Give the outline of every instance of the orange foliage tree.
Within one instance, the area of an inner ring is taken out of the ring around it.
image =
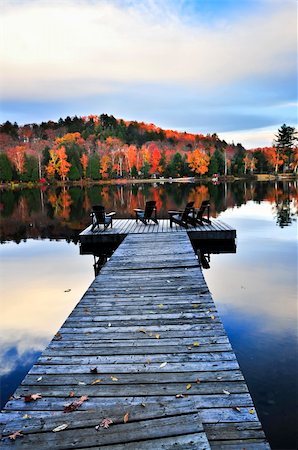
[[[210,158],[208,155],[198,148],[196,148],[193,152],[188,154],[187,161],[191,170],[196,173],[202,175],[208,172],[208,167],[210,162]]]
[[[83,177],[86,178],[86,173],[89,161],[89,158],[87,154],[83,153],[81,157],[80,156],[80,161],[82,165],[83,171]]]
[[[54,176],[56,172],[60,177],[63,182],[65,181],[68,173],[70,169],[71,165],[67,160],[67,156],[66,151],[64,146],[59,147],[61,148],[54,148],[49,151],[50,157],[49,163],[46,167],[46,171],[49,177],[50,176]]]
[[[25,147],[23,146],[14,146],[16,147],[12,147],[7,150],[7,155],[10,160],[15,167],[18,173],[21,174],[24,172],[25,164]]]

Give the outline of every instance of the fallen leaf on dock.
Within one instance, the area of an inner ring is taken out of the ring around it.
[[[183,286],[180,286],[177,290],[179,291],[183,289]]]
[[[187,384],[186,388],[187,390],[191,389],[192,385],[190,384],[191,383]]]
[[[163,308],[165,306],[162,304],[158,304],[158,308]]]
[[[160,338],[160,335],[159,334],[155,334],[155,338],[158,339]]]
[[[198,384],[201,382],[199,378],[198,378],[194,381]]]
[[[210,316],[213,321],[215,318],[215,317],[216,316],[212,315]]]
[[[107,418],[103,419],[101,423],[94,428],[97,430],[99,430],[100,427],[102,427],[106,429],[109,428],[110,425],[113,424],[113,420],[110,418]]]
[[[10,438],[8,439],[15,440],[16,440],[17,437],[23,437],[22,431],[20,430],[18,431],[17,431],[13,433],[8,436]]]
[[[29,418],[33,417],[28,414],[25,414],[21,417],[24,419],[31,419]]]
[[[27,402],[35,401],[42,398],[41,394],[37,393],[36,394],[32,394],[24,396],[24,401]]]
[[[91,368],[90,370],[90,374],[91,373],[95,374],[98,373],[97,367],[93,368]]]
[[[51,431],[55,432],[59,432],[65,430],[68,426],[68,424],[63,424],[61,425],[60,425],[56,427]]]
[[[112,381],[118,381],[118,378],[114,376],[111,376]]]
[[[70,391],[69,393],[69,397],[74,397],[75,396],[75,392],[74,391]]]
[[[41,376],[38,378],[37,379],[38,382],[41,381],[43,377]]]
[[[199,342],[195,341],[194,343],[193,341],[193,346],[196,347],[198,347],[200,345]]]
[[[86,383],[84,382],[78,382],[78,385],[86,385]]]
[[[64,290],[64,292],[70,292],[71,290],[72,289],[68,289]]]
[[[238,407],[233,407],[233,410],[236,410],[237,412],[241,412],[241,409]]]
[[[128,412],[124,415],[123,419],[124,423],[127,423],[129,419],[129,413]]]
[[[178,398],[183,398],[186,397],[182,394],[176,394],[175,397]]]
[[[83,403],[84,402],[88,400],[88,396],[84,395],[86,396],[81,396],[81,398],[80,399],[69,404],[64,407],[64,413],[72,412],[78,409]]]
[[[91,381],[91,385],[95,385],[100,383],[103,381],[101,379],[98,379],[94,380],[92,383]]]
[[[141,328],[137,331],[145,334],[146,334],[146,330],[145,330]]]
[[[199,305],[197,304],[192,304],[192,308],[198,308]]]
[[[230,392],[226,390],[223,390],[223,393],[226,395],[230,395]]]
[[[252,408],[247,411],[251,414],[255,414],[255,410],[256,409]]]
[[[166,366],[167,364],[167,362],[163,362],[162,365],[161,363],[159,367],[162,368]]]

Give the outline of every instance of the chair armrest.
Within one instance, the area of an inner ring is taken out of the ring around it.
[[[106,216],[107,216],[111,217],[115,215],[117,213],[114,211],[111,212],[106,214]]]
[[[144,212],[144,210],[142,209],[136,208],[138,209],[134,209],[135,212]]]

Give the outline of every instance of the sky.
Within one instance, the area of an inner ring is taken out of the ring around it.
[[[0,52],[1,58],[0,89],[0,122],[10,121],[22,124],[53,120],[70,116],[108,113],[118,118],[153,123],[163,128],[198,133],[216,133],[228,142],[241,143],[247,148],[270,146],[279,127],[284,123],[297,127],[297,0],[2,0]]]

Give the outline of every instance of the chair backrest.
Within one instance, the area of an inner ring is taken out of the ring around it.
[[[96,218],[97,223],[105,224],[105,207],[101,205],[94,205],[92,208],[92,213],[94,213]]]
[[[181,217],[182,222],[183,221],[187,221],[189,215],[193,210],[194,201],[190,202],[188,202],[185,207],[184,211]]]
[[[207,210],[208,219],[209,219],[210,211],[210,204],[209,200],[206,200],[202,201],[201,205],[197,213],[197,218],[200,219],[202,217],[206,210]]]
[[[145,219],[149,219],[152,215],[153,213],[156,209],[156,201],[147,201],[145,206],[144,217]]]

